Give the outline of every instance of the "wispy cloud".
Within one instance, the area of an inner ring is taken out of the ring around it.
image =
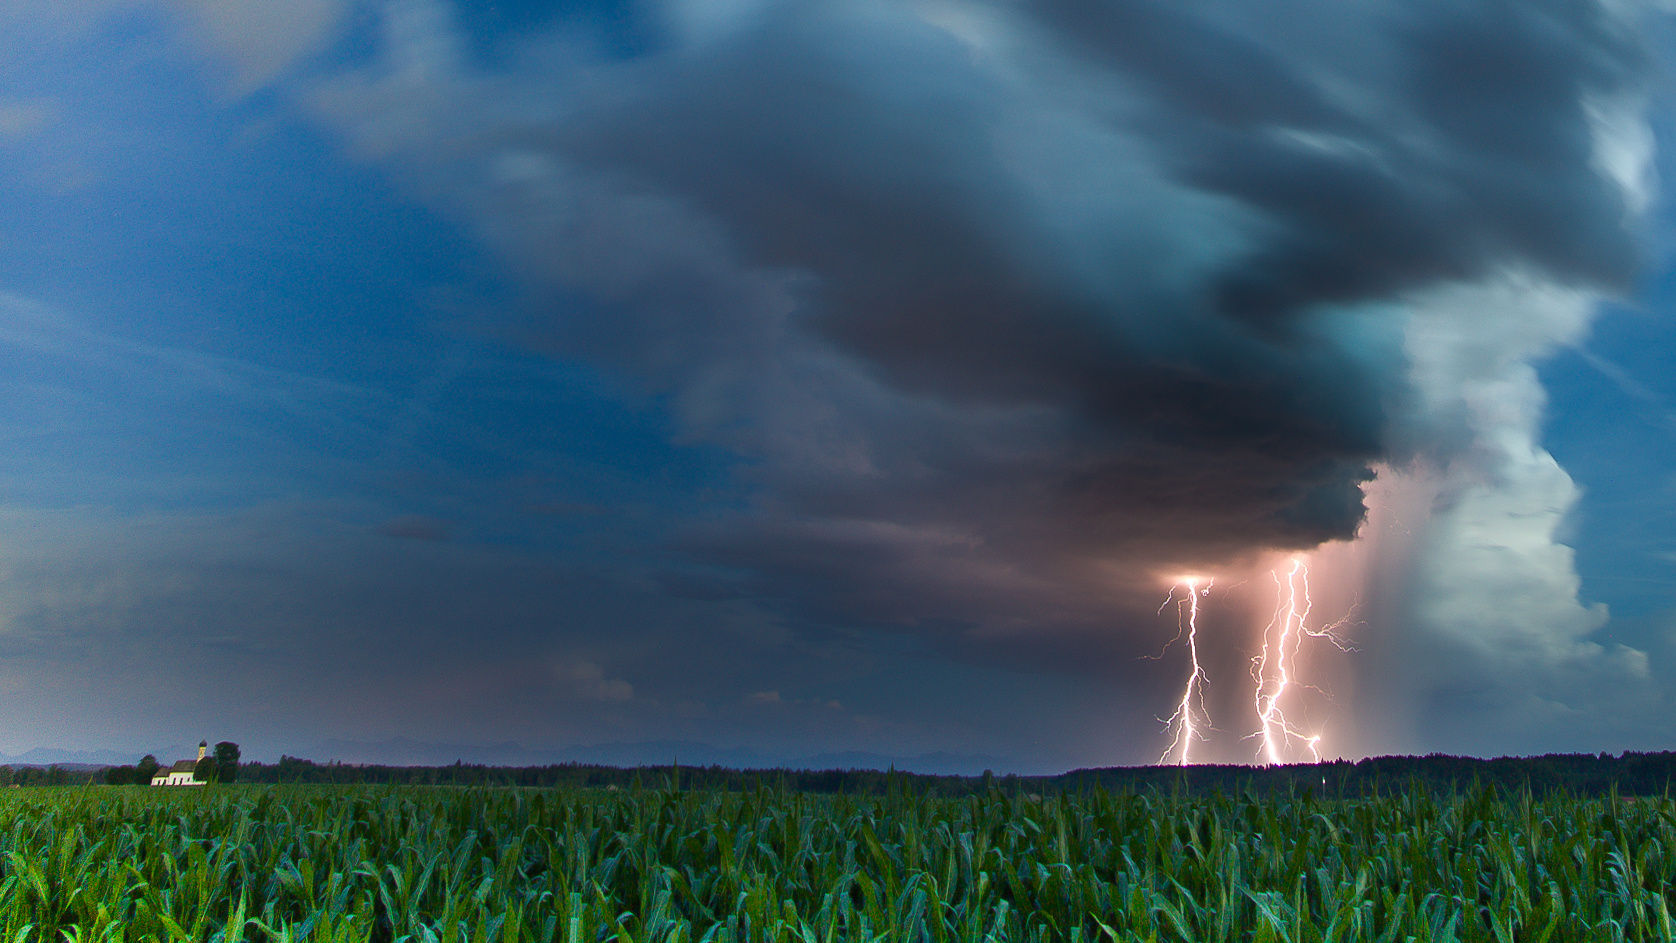
[[[1676,432],[1676,410],[1672,409],[1666,398],[1634,377],[1631,373],[1620,365],[1602,356],[1582,344],[1572,348],[1579,358],[1604,377],[1612,382],[1621,393],[1647,407],[1646,413],[1667,430]]]
[[[377,411],[391,405],[375,391],[330,379],[272,368],[191,348],[150,344],[89,327],[67,314],[18,295],[0,292],[0,345],[33,355],[96,370],[106,378],[128,385],[130,390],[186,390],[276,409],[297,418],[335,423],[366,422]]]

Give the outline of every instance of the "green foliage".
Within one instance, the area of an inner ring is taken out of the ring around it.
[[[457,763],[441,767],[404,767],[316,762],[284,755],[277,764],[247,763],[238,768],[239,782],[336,785],[349,784],[632,788],[639,782],[665,783],[677,781],[685,788],[748,790],[764,783],[796,791],[881,796],[893,790],[924,794],[986,794],[993,788],[1013,793],[1078,794],[1102,788],[1115,792],[1155,790],[1200,795],[1266,793],[1313,788],[1328,796],[1364,796],[1421,789],[1445,795],[1479,783],[1538,792],[1557,789],[1581,795],[1604,796],[1615,790],[1626,795],[1665,796],[1676,777],[1676,752],[1648,753],[1626,752],[1618,756],[1582,754],[1484,760],[1443,755],[1396,756],[1267,767],[1236,765],[1157,766],[1076,770],[1055,776],[980,777],[863,770],[740,770],[718,767],[645,767],[633,769],[574,763],[516,768]]]
[[[134,783],[149,786],[161,766],[155,755],[147,754],[137,763]]]
[[[240,756],[240,749],[238,744],[228,741],[220,741],[215,746],[213,755],[218,781],[225,783],[230,783],[236,781]]]
[[[403,941],[589,943],[986,943],[990,941],[1325,943],[1332,941],[1672,941],[1671,893],[1676,884],[1676,808],[1669,800],[1511,796],[1486,788],[1443,799],[1421,791],[1380,798],[1325,800],[1300,792],[1258,799],[1097,793],[1040,800],[994,790],[982,796],[943,798],[895,790],[883,797],[821,796],[767,789],[748,792],[651,791],[236,786],[221,790],[22,789],[0,794],[0,941]]]
[[[218,781],[217,766],[215,758],[211,756],[206,756],[196,761],[193,772],[193,780],[200,782],[209,782]]]

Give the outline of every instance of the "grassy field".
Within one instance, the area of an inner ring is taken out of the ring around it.
[[[1488,789],[1452,799],[1420,793],[1373,799],[1320,800],[1304,795],[1232,799],[1129,795],[850,798],[778,792],[514,790],[364,787],[231,787],[165,791],[133,786],[4,790],[0,802],[0,940],[206,940],[719,941],[1220,941],[1672,941],[1671,894],[1676,876],[1676,806],[1667,800],[1498,797]]]

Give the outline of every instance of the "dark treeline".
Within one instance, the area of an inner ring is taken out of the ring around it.
[[[45,767],[21,766],[16,768],[0,764],[0,787],[18,786],[83,785],[102,781],[103,771],[96,767],[82,767],[68,768],[56,765]]]
[[[441,767],[404,767],[314,762],[284,755],[277,764],[241,763],[237,781],[253,783],[379,784],[404,785],[558,787],[621,789],[714,789],[742,791],[765,787],[815,793],[883,794],[893,788],[957,795],[976,791],[982,781],[977,777],[939,776],[866,770],[737,770],[718,766],[704,767],[672,766],[626,768],[571,763],[534,767],[500,767],[460,763]]]
[[[1109,790],[1156,788],[1167,791],[1178,789],[1196,793],[1222,792],[1229,795],[1285,789],[1308,790],[1323,796],[1386,794],[1416,788],[1440,794],[1478,785],[1514,790],[1526,788],[1537,794],[1557,789],[1579,795],[1602,796],[1615,789],[1621,795],[1664,796],[1676,780],[1676,752],[1643,753],[1626,752],[1619,755],[1555,754],[1531,757],[1484,759],[1443,755],[1374,757],[1353,762],[1344,760],[1276,767],[1220,766],[1111,768],[1074,771],[1045,780],[1055,789],[1075,791],[1101,786]]]
[[[629,768],[574,764],[514,768],[466,764],[438,767],[402,767],[315,762],[287,756],[275,764],[246,763],[239,766],[239,782],[284,783],[752,790],[763,787],[820,793],[879,795],[893,790],[950,795],[982,793],[992,789],[1030,793],[1076,792],[1101,787],[1109,791],[1154,789],[1195,793],[1258,793],[1294,789],[1325,795],[1357,796],[1419,788],[1440,793],[1481,784],[1540,792],[1557,789],[1583,795],[1603,795],[1615,788],[1621,795],[1665,795],[1676,778],[1676,752],[1560,755],[1487,760],[1443,755],[1386,757],[1265,768],[1245,766],[1141,767],[1078,770],[1056,776],[943,776],[867,770],[737,770],[720,767],[669,766]]]
[[[273,764],[246,762],[226,765],[240,783],[360,784],[464,786],[755,790],[764,787],[802,792],[883,795],[894,790],[945,795],[981,794],[993,789],[1016,793],[1080,792],[1091,789],[1238,794],[1307,789],[1320,796],[1358,796],[1420,788],[1437,794],[1484,784],[1506,789],[1559,790],[1581,795],[1604,795],[1616,788],[1620,795],[1664,796],[1676,782],[1676,752],[1618,754],[1562,754],[1489,760],[1442,755],[1398,756],[1275,767],[1228,766],[1154,766],[1078,770],[1055,776],[951,776],[865,770],[738,770],[720,767],[665,766],[630,768],[564,763],[535,767],[499,767],[459,763],[441,767],[405,767],[315,762],[288,756]],[[131,768],[0,766],[0,786],[119,785],[149,781],[149,769],[137,777]]]

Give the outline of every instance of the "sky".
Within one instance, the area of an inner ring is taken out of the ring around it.
[[[46,747],[130,754],[233,739],[251,756],[390,761],[725,758],[766,765],[815,759],[1019,773],[1162,762],[1266,762],[1440,752],[1486,756],[1676,748],[1676,216],[1663,193],[1676,118],[1669,11],[1641,0],[532,0],[0,0],[0,753]]]

